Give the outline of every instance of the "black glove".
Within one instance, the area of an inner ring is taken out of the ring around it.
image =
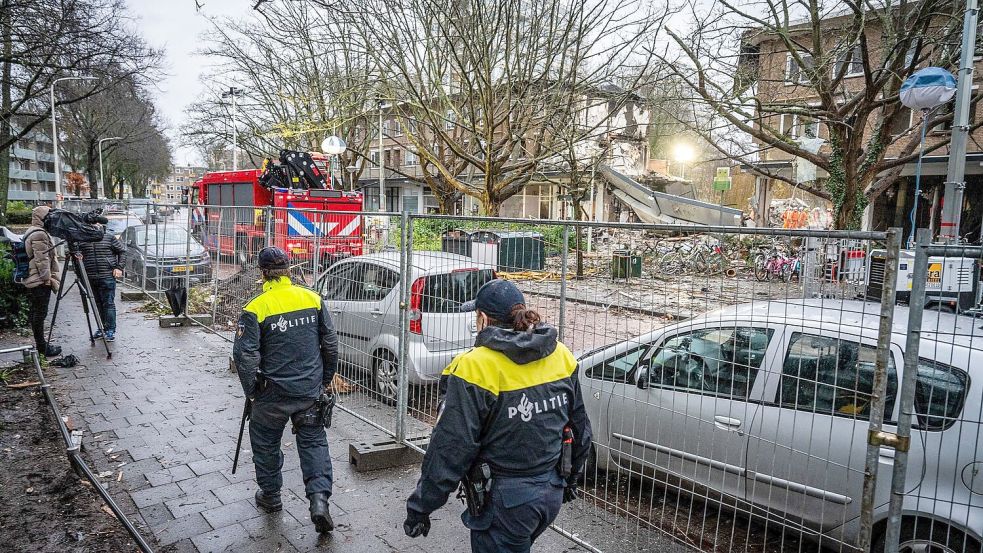
[[[568,484],[564,489],[562,502],[565,504],[578,498],[577,491],[578,487],[576,483],[572,484]]]
[[[407,511],[407,517],[404,523],[404,531],[410,538],[415,538],[421,535],[425,537],[428,535],[431,524],[429,516],[409,509]]]

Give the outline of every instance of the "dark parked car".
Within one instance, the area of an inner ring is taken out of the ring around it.
[[[147,287],[165,289],[177,282],[184,282],[187,277],[192,285],[210,281],[212,269],[210,256],[202,245],[181,226],[141,225],[126,228],[121,238],[127,247],[125,262],[126,277],[131,282],[141,284],[145,278]]]

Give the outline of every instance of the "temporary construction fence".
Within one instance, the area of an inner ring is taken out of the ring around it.
[[[262,245],[277,244],[292,254],[295,279],[319,291],[331,312],[341,343],[340,406],[408,446],[424,451],[437,414],[439,374],[452,358],[472,346],[477,330],[475,316],[458,310],[490,278],[509,278],[580,360],[580,383],[595,435],[581,501],[566,505],[555,529],[593,550],[812,551],[816,550],[933,551],[979,552],[983,486],[978,449],[983,405],[971,387],[982,341],[975,340],[981,249],[928,246],[924,238],[914,250],[901,250],[899,232],[796,231],[775,229],[652,225],[395,214],[360,214],[245,207],[177,208],[155,228],[182,228],[184,266],[194,266],[199,245],[209,258],[208,279],[193,283],[197,269],[138,271],[138,284],[151,292],[183,277],[197,310],[212,314],[211,329],[232,340],[238,311],[261,289],[254,255]],[[155,242],[134,230],[132,245]]]

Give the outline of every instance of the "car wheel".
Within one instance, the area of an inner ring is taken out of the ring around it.
[[[372,385],[373,393],[381,400],[387,403],[395,403],[398,392],[398,359],[390,352],[385,350],[381,350],[375,353],[373,361],[372,378]]]
[[[902,522],[898,553],[981,553],[981,544],[977,541],[968,537],[962,532],[941,521],[934,521],[930,519],[906,517]],[[885,550],[885,543],[886,531],[881,531],[873,543],[870,551],[880,553]]]

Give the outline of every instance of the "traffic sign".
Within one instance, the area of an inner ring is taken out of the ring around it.
[[[730,174],[730,167],[720,167],[716,169],[716,174],[713,181],[713,190],[723,192],[732,189],[732,180]]]

